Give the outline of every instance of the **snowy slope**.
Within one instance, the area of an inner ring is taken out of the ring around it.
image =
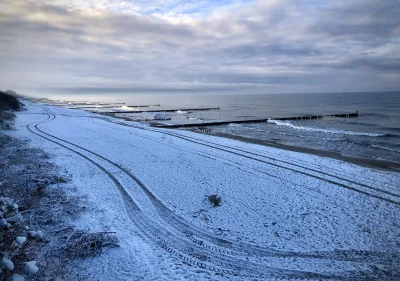
[[[234,279],[299,280],[362,280],[372,278],[383,280],[399,280],[400,227],[400,174],[375,170],[336,160],[183,131],[158,129],[82,111],[35,104],[26,101],[28,111],[19,113],[14,134],[32,140],[32,146],[39,146],[55,156],[55,162],[66,169],[80,193],[86,195],[91,205],[77,224],[95,230],[109,227],[116,232],[121,241],[121,248],[109,250],[100,257],[87,260],[77,268],[86,268],[78,273],[91,280],[230,280]],[[219,194],[223,200],[221,206],[214,208],[205,200],[209,194]]]

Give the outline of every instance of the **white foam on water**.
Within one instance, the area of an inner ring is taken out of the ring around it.
[[[119,107],[124,110],[136,111],[138,110],[130,107],[125,106],[121,106],[123,107]]]
[[[270,119],[266,122],[275,124],[279,126],[284,126],[299,130],[309,131],[320,132],[335,134],[350,135],[359,136],[363,136],[380,137],[385,136],[385,134],[371,133],[363,132],[349,131],[334,129],[327,129],[315,127],[301,126],[295,125],[289,122],[287,122],[277,120]]]

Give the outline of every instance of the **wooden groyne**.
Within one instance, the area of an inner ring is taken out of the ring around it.
[[[106,103],[102,104],[86,104],[91,106],[88,106],[82,105],[76,106],[75,104],[69,105],[70,107],[68,108],[73,109],[96,109],[96,108],[100,109],[115,108],[121,107],[126,103]]]
[[[282,121],[297,120],[301,120],[320,119],[326,117],[340,117],[345,118],[354,117],[358,117],[358,111],[354,113],[331,114],[329,115],[310,115],[290,117],[263,118],[263,119],[240,120],[226,121],[217,121],[200,123],[178,124],[166,125],[158,124],[154,126],[165,128],[170,128],[191,127],[199,127],[214,126],[230,124],[235,123],[237,124],[242,123],[263,123],[269,120],[278,120]]]
[[[125,102],[120,102],[118,103],[98,103],[98,105],[125,105]]]
[[[105,114],[116,114],[121,113],[126,114],[126,113],[130,114],[143,113],[148,113],[167,112],[174,112],[183,111],[187,112],[192,111],[202,111],[217,110],[220,108],[218,107],[216,108],[201,108],[183,109],[174,109],[156,110],[148,110],[144,111],[140,110],[130,111],[113,111],[105,112]]]
[[[129,105],[125,107],[134,108],[149,107],[154,106],[158,106],[159,108],[160,104],[156,104],[154,105]]]
[[[170,118],[153,118],[151,119],[128,119],[128,120],[136,122],[147,122],[162,121],[168,121],[172,119]]]
[[[113,106],[93,106],[83,107],[85,106],[79,107],[70,107],[70,109],[102,109],[113,108],[122,107],[119,105],[115,105]]]
[[[124,105],[126,103],[94,103],[88,102],[76,103],[70,102],[72,103],[60,103],[60,105],[78,106],[83,106],[83,107],[87,105],[92,106],[96,106],[94,105],[101,106],[112,106],[112,105],[116,106],[120,105]]]
[[[121,107],[124,105],[117,104],[111,105],[111,104],[108,106],[102,106],[104,105],[95,106],[85,107],[86,106],[79,107],[75,107],[71,109],[96,109],[96,108],[100,109],[115,108]],[[141,108],[155,106],[160,106],[160,104],[156,104],[158,105],[130,105],[125,107],[132,108]]]

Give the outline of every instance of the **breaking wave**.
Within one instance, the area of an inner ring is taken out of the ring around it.
[[[120,109],[125,110],[136,111],[138,110],[130,107],[125,106],[121,106]]]
[[[382,137],[387,135],[385,134],[371,133],[361,132],[349,131],[334,129],[326,129],[315,127],[300,126],[290,123],[277,120],[270,119],[266,122],[275,124],[279,126],[284,126],[299,130],[329,133],[333,134],[352,135],[357,136],[361,136]]]

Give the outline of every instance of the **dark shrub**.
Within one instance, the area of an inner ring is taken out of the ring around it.
[[[20,102],[17,99],[17,98],[4,92],[0,91],[0,110],[20,110],[21,106]]]
[[[214,207],[220,206],[221,202],[221,197],[217,195],[213,194],[215,195],[210,195],[209,194],[208,199],[211,204],[213,204],[213,208]]]

